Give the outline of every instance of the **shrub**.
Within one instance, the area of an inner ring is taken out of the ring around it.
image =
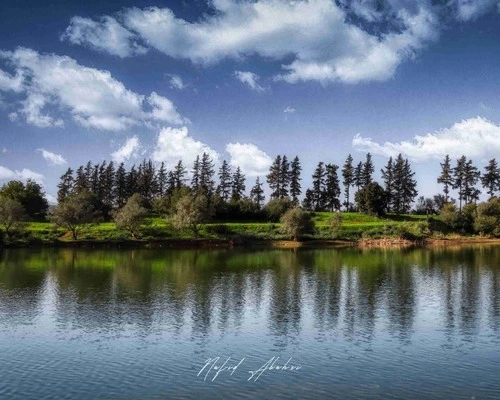
[[[306,234],[313,234],[315,230],[315,226],[310,213],[303,210],[299,208],[294,208],[285,212],[281,219],[283,232],[292,236],[293,240],[299,240],[299,238]]]

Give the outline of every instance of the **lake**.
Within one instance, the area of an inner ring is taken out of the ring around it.
[[[391,249],[201,250],[166,250],[11,249],[0,252],[0,399],[13,399],[389,399],[500,399],[500,245],[443,248]]]

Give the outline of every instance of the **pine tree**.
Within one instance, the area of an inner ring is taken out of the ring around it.
[[[57,197],[59,205],[64,202],[68,196],[72,194],[74,181],[73,176],[73,170],[69,167],[66,172],[60,177],[60,183],[57,185],[58,189]]]
[[[175,181],[175,189],[180,189],[183,185],[184,187],[185,180],[185,176],[187,172],[185,167],[183,165],[182,160],[179,160],[173,172],[173,177]]]
[[[158,170],[156,179],[157,183],[157,196],[161,198],[165,196],[168,184],[167,183],[167,171],[164,162],[161,162],[160,167]]]
[[[282,163],[280,155],[277,155],[270,168],[268,175],[266,176],[268,184],[271,190],[271,198],[279,198],[281,191],[281,184],[282,180],[280,174],[281,176],[281,169]]]
[[[196,194],[200,189],[200,159],[199,154],[195,159],[192,170],[191,187]]]
[[[418,193],[416,189],[417,182],[413,179],[415,174],[411,169],[408,159],[404,160],[400,153],[392,165],[392,177],[393,175],[392,183],[391,200],[392,210],[398,214],[409,212],[412,202]]]
[[[230,199],[232,185],[231,168],[225,159],[224,159],[218,173],[219,180],[219,184],[217,190],[217,192],[222,200],[226,202]]]
[[[331,164],[327,164],[325,168],[325,184],[323,194],[324,201],[324,205],[328,211],[340,210],[340,202],[339,197],[341,192],[339,180],[337,172],[339,166]]]
[[[98,195],[99,191],[99,169],[100,165],[99,164],[95,164],[92,168],[91,177],[89,182],[90,182],[89,188],[91,193],[97,195]]]
[[[312,211],[314,208],[314,195],[312,190],[311,189],[307,189],[305,193],[305,196],[302,203],[302,207],[306,210]]]
[[[260,182],[260,178],[258,177],[257,176],[255,184],[252,188],[250,192],[250,196],[253,201],[254,201],[258,208],[260,208],[263,203],[265,199],[264,192],[263,188],[262,190],[263,183]]]
[[[231,196],[232,200],[239,200],[243,198],[246,187],[245,186],[245,177],[241,170],[239,166],[238,166],[234,174],[233,173],[232,186],[232,192]]]
[[[363,163],[361,162],[359,162],[356,167],[354,171],[354,179],[353,183],[355,187],[356,186],[358,192],[363,185]]]
[[[393,165],[393,161],[392,157],[390,157],[387,164],[385,168],[381,170],[382,177],[387,195],[388,212],[392,211],[391,210],[391,206],[394,193],[394,186]]]
[[[290,194],[292,201],[293,205],[298,205],[299,201],[298,202],[298,197],[302,193],[301,188],[301,182],[300,184],[301,179],[300,175],[302,169],[298,155],[293,160],[291,164],[290,173]]]
[[[95,193],[98,199],[102,202],[105,196],[106,190],[107,190],[106,185],[106,176],[105,178],[107,165],[106,161],[104,161],[99,165],[98,169],[97,190]]]
[[[124,206],[128,198],[127,194],[127,173],[123,162],[121,162],[115,173],[115,179],[114,194],[115,204],[118,209]]]
[[[325,180],[325,170],[323,162],[319,162],[312,177],[312,183],[313,187],[312,192],[312,206],[315,211],[320,211],[324,210],[325,206],[324,190]]]
[[[79,193],[89,190],[86,172],[83,166],[81,166],[77,169],[76,174],[76,176],[74,182],[74,193],[78,194]]]
[[[353,159],[350,153],[344,164],[342,171],[344,190],[344,198],[345,196],[344,206],[346,207],[346,211],[349,211],[350,207],[350,188],[354,183],[354,174]]]
[[[126,186],[125,184],[126,192],[126,197],[125,202],[126,202],[128,198],[132,196],[133,194],[138,193],[138,183],[137,185],[138,177],[138,172],[134,164],[129,171],[126,176]]]
[[[374,171],[374,166],[372,161],[372,157],[370,153],[367,153],[365,162],[363,165],[361,175],[361,186],[364,187],[370,183],[372,182],[372,175]]]
[[[480,190],[475,187],[480,179],[480,173],[477,167],[473,165],[472,160],[468,160],[465,164],[464,171],[463,195],[466,205],[472,202],[476,202],[479,200]]]
[[[114,196],[115,192],[115,170],[113,160],[107,166],[104,175],[104,182],[100,185],[102,185],[104,189],[103,198],[101,199],[103,203],[111,209],[116,201]]]
[[[441,169],[441,175],[437,178],[437,182],[444,185],[443,191],[445,196],[446,203],[448,203],[449,193],[450,188],[452,188],[454,184],[453,177],[453,171],[451,167],[451,160],[449,156],[450,155],[446,155],[443,163],[440,163]]]
[[[156,173],[154,165],[152,161],[144,159],[139,168],[138,185],[138,191],[141,195],[147,206],[150,207],[155,194],[157,191]]]
[[[402,198],[402,212],[407,213],[411,210],[411,205],[418,194],[418,192],[416,189],[417,183],[414,178],[415,174],[412,170],[408,159],[405,159],[403,173]]]
[[[200,166],[200,189],[203,194],[206,195],[209,200],[213,195],[215,190],[214,189],[215,183],[213,179],[215,172],[215,165],[208,153],[203,153]]]
[[[175,175],[173,171],[170,171],[168,172],[167,181],[166,196],[171,196],[173,192],[176,187],[176,179]]]
[[[484,188],[487,189],[487,193],[491,198],[495,197],[495,193],[500,190],[500,169],[495,158],[492,158],[489,162],[485,168],[485,172],[481,178],[481,182]]]
[[[465,171],[467,160],[464,154],[457,161],[456,165],[453,169],[453,180],[452,189],[458,189],[459,201],[459,210],[461,213],[462,207],[462,201],[465,200],[464,188],[465,178]]]
[[[93,174],[93,166],[91,162],[92,161],[88,161],[84,169],[85,176],[85,180],[87,184],[87,190],[90,191],[91,191],[91,182]]]
[[[288,189],[290,181],[290,164],[285,154],[282,157],[280,175],[279,174],[280,182],[280,187],[279,198],[283,198],[288,197]]]

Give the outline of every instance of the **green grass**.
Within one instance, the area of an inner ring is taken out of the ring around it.
[[[383,218],[379,218],[358,213],[342,213],[342,227],[336,232],[331,232],[330,223],[333,213],[329,212],[315,212],[313,218],[317,232],[308,239],[335,239],[354,240],[364,237],[374,238],[389,237],[401,237],[408,233],[411,237],[420,235],[426,220],[426,216],[408,215],[389,215]],[[264,222],[229,222],[213,221],[202,227],[199,237],[209,239],[228,239],[238,236],[249,239],[260,240],[278,240],[289,239],[288,235],[282,234],[280,223]],[[25,224],[24,232],[15,239],[19,242],[41,242],[68,241],[72,239],[70,234],[48,222],[30,222]],[[153,217],[147,220],[148,224],[141,231],[140,237],[145,240],[166,239],[189,239],[194,237],[191,231],[177,231],[169,224],[165,218]],[[84,240],[113,241],[127,240],[131,238],[126,232],[117,230],[114,222],[105,222],[90,227],[80,234],[79,239]]]

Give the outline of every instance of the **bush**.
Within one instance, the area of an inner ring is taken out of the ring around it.
[[[310,213],[303,210],[299,208],[294,208],[285,212],[281,219],[282,225],[282,229],[284,233],[291,235],[293,240],[299,240],[299,238],[306,234],[314,234],[315,230],[315,226]]]
[[[269,221],[277,222],[284,215],[287,210],[291,209],[292,205],[290,198],[284,198],[282,199],[272,199],[263,207],[263,211],[267,217]]]
[[[480,204],[477,208],[477,216],[474,222],[474,230],[478,233],[483,234],[492,235],[496,237],[500,237],[500,198],[494,198],[486,202]]]

